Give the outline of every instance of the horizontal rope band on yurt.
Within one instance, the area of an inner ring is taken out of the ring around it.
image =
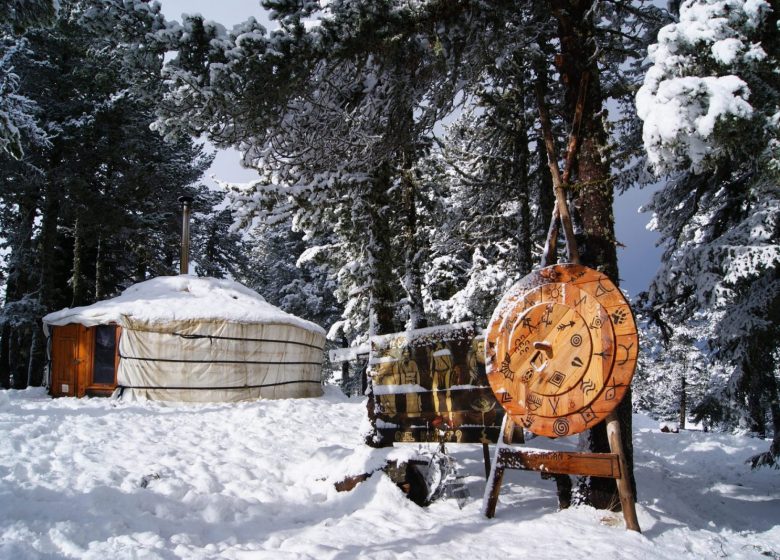
[[[205,339],[224,340],[238,341],[259,342],[280,343],[304,346],[320,350],[324,347],[318,345],[301,342],[277,339],[253,338],[230,337],[211,335],[187,334],[175,332],[170,333],[160,333],[163,334],[171,334],[186,339]]]
[[[316,380],[292,380],[282,382],[254,385],[230,386],[197,387],[177,386],[149,386],[121,385],[117,387],[122,393],[125,389],[148,390],[207,390],[211,391],[216,390],[229,390],[248,389],[272,387],[294,384],[302,384],[307,383],[320,385],[322,381]]]
[[[185,363],[200,363],[223,364],[243,364],[266,365],[313,365],[322,366],[322,361],[300,361],[292,362],[270,361],[225,360],[196,360],[178,359],[156,358],[148,358],[120,355],[120,359],[125,360],[132,360],[150,362]]]

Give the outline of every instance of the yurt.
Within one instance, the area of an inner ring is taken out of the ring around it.
[[[321,327],[276,308],[251,289],[233,281],[181,275],[156,278],[133,285],[117,297],[87,306],[57,311],[42,318],[49,343],[48,385],[53,396],[117,395],[123,398],[145,398],[153,400],[192,402],[219,402],[320,396],[323,390],[320,383],[325,333]]]

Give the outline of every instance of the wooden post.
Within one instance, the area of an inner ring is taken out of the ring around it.
[[[575,264],[579,264],[579,257],[571,219],[566,201],[566,196],[564,190],[564,185],[557,162],[556,150],[552,133],[549,114],[541,93],[538,93],[539,97],[539,111],[543,134],[548,155],[548,164],[552,177],[556,201],[554,209],[554,216],[556,212],[560,217],[564,232],[566,243],[568,261]]]
[[[483,442],[483,456],[485,471],[485,476],[487,481],[490,477],[491,467],[491,462],[489,449],[489,445],[487,442]]]
[[[567,145],[566,157],[564,170],[562,175],[557,162],[557,151],[552,133],[552,127],[548,109],[544,99],[544,92],[541,87],[541,83],[537,82],[536,93],[541,126],[548,158],[548,165],[552,177],[556,200],[541,261],[541,267],[552,265],[557,247],[558,223],[559,217],[564,229],[568,261],[577,265],[580,261],[564,190],[569,182],[579,143],[579,130],[584,109],[585,99],[589,78],[589,72],[584,72],[581,78],[574,118]]]
[[[627,529],[639,532],[641,532],[638,521],[637,516],[634,497],[630,482],[629,471],[621,441],[620,425],[616,414],[614,412],[607,417],[606,422],[607,433],[611,452],[619,457],[621,477],[617,479],[617,485],[624,517]]]
[[[487,479],[485,491],[483,498],[483,514],[488,518],[494,518],[504,472],[504,468],[500,458],[500,451],[503,446],[511,444],[514,428],[514,423],[510,418],[509,414],[505,414],[498,440],[497,439],[494,459]]]

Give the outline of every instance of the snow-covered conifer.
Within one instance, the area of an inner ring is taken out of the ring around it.
[[[643,136],[651,164],[669,177],[665,187],[655,195],[647,208],[654,213],[652,225],[661,233],[665,249],[662,266],[644,299],[672,327],[695,338],[708,357],[709,386],[698,407],[700,415],[729,426],[742,426],[762,436],[768,435],[767,422],[771,420],[776,435],[769,454],[756,458],[756,464],[772,463],[780,453],[780,405],[778,401],[778,376],[780,365],[775,347],[780,336],[780,200],[778,154],[780,94],[776,71],[780,60],[777,12],[764,0],[688,0],[680,5],[680,21],[661,29],[657,45],[650,50],[651,67],[637,98],[638,113],[645,120]]]

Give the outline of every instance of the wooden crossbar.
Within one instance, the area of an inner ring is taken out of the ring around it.
[[[554,474],[581,475],[619,479],[621,475],[619,455],[611,453],[587,453],[554,451],[525,448],[517,449],[502,446],[498,451],[497,464],[505,469],[526,470]]]

